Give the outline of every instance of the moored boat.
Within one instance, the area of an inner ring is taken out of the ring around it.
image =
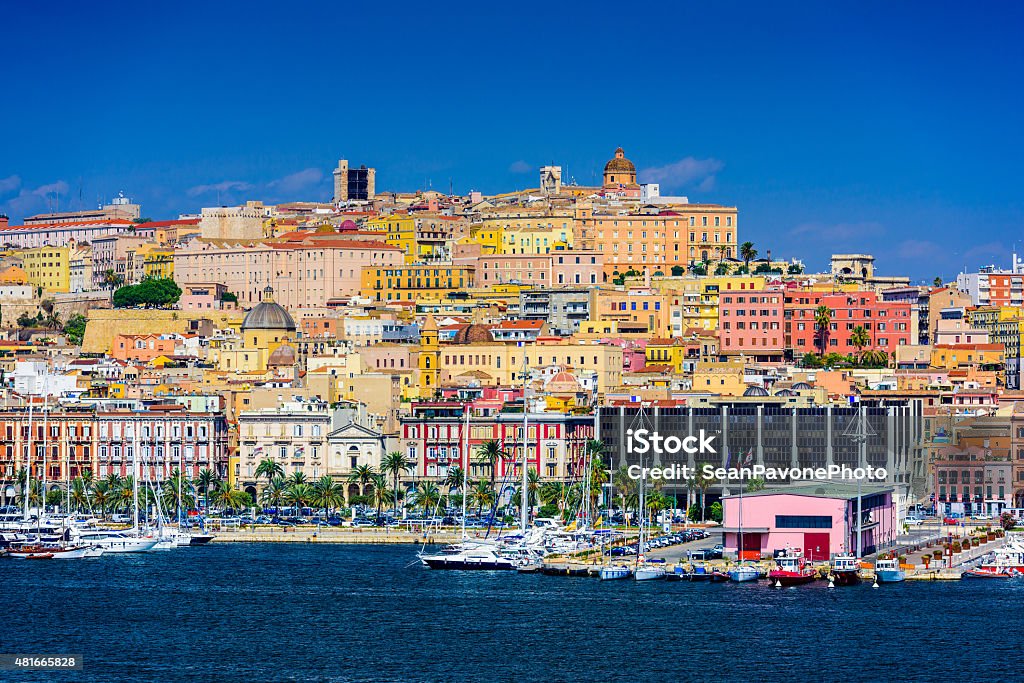
[[[627,579],[631,575],[631,571],[629,567],[621,565],[609,565],[601,568],[599,573],[599,577],[601,581]]]
[[[890,583],[901,582],[906,579],[906,573],[900,566],[898,558],[886,557],[880,557],[876,560],[875,567],[875,581],[878,583]]]
[[[666,572],[664,567],[650,564],[638,564],[634,572],[634,579],[637,581],[660,580],[666,578]]]
[[[517,568],[515,562],[499,554],[495,546],[468,542],[445,547],[440,553],[420,553],[420,559],[422,563],[432,569],[469,570],[513,570]]]
[[[965,571],[961,576],[961,579],[1006,579],[1011,578],[1018,574],[1013,570],[1001,571],[1003,570],[992,570],[981,568],[976,568]]]
[[[848,553],[834,555],[830,565],[829,581],[838,586],[845,586],[854,585],[860,582],[859,565],[857,558],[853,555]]]
[[[816,574],[813,568],[806,561],[801,550],[788,550],[776,558],[776,568],[768,572],[768,579],[778,587],[792,586],[809,583],[815,580]]]
[[[729,579],[736,582],[741,582],[756,581],[760,576],[760,572],[756,567],[749,565],[739,565],[731,568],[728,572]]]

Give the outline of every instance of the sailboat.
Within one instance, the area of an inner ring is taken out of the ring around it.
[[[646,553],[646,529],[647,521],[646,498],[646,471],[641,455],[641,478],[639,482],[639,520],[640,526],[637,550],[637,560],[634,572],[634,580],[639,581],[658,580],[666,578],[666,572],[663,566],[654,565],[647,562]],[[636,420],[642,420],[643,412],[643,404],[641,404]]]
[[[465,423],[463,433],[462,459],[463,463],[462,502],[462,542],[446,546],[439,552],[427,553],[421,550],[418,556],[422,564],[432,569],[477,570],[514,570],[518,568],[514,561],[500,554],[498,545],[493,541],[471,541],[466,534],[466,492],[468,480],[468,460],[470,419],[468,401],[464,409]]]
[[[602,553],[605,563],[599,571],[599,577],[601,581],[627,579],[631,574],[631,569],[626,565],[617,565],[611,563],[611,539],[609,536],[608,550],[607,554]]]
[[[738,561],[738,565],[732,568],[728,572],[728,576],[731,581],[740,582],[756,581],[760,576],[759,570],[755,567],[745,564],[743,534],[743,510],[742,506],[744,486],[741,479],[738,508],[739,517],[738,534],[738,547],[737,551]],[[748,451],[747,458],[744,464],[749,464],[752,457],[752,451]]]

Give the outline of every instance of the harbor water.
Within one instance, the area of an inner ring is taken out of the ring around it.
[[[949,681],[953,661],[973,680],[1006,681],[1024,662],[1017,637],[1024,580],[902,583],[873,589],[869,584],[828,590],[826,583],[776,590],[766,582],[730,584],[612,581],[501,572],[432,571],[415,563],[415,546],[257,544],[222,544],[135,555],[108,555],[93,560],[32,562],[0,559],[5,598],[0,651],[9,654],[83,654],[82,672],[0,672],[3,681],[294,681],[298,682],[533,681],[730,681],[847,679],[861,681]]]

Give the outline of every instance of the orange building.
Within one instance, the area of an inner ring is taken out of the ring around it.
[[[133,360],[143,362],[149,362],[160,356],[167,355],[173,355],[175,351],[176,339],[168,335],[146,334],[141,335],[117,334],[113,341],[111,354],[114,359],[121,360]]]

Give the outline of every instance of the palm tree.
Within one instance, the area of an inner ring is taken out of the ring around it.
[[[72,508],[77,511],[89,508],[89,487],[84,477],[80,476],[72,480],[69,495]]]
[[[402,452],[394,451],[385,456],[382,461],[380,468],[382,473],[390,474],[392,476],[394,485],[394,512],[397,518],[398,508],[398,493],[401,474],[414,469],[414,464],[407,460]]]
[[[758,256],[758,252],[754,247],[754,243],[747,241],[740,245],[739,250],[739,256],[743,259],[745,268],[749,269],[749,263]]]
[[[454,489],[459,489],[460,493],[465,483],[465,474],[462,468],[456,465],[448,469],[446,476],[442,483],[447,488],[449,497]]]
[[[99,511],[101,516],[104,516],[110,507],[111,503],[111,496],[109,482],[105,479],[95,482],[92,488],[92,500]]]
[[[120,479],[120,486],[115,490],[114,505],[116,510],[126,510],[132,508],[134,504],[134,479],[132,474]]]
[[[200,471],[195,483],[197,487],[202,493],[206,507],[209,507],[209,497],[210,489],[219,483],[219,477],[215,471],[208,468],[203,468]]]
[[[416,503],[423,511],[424,516],[430,515],[440,501],[441,497],[440,491],[434,483],[429,481],[424,481],[419,484],[416,493]]]
[[[870,337],[863,326],[858,325],[851,331],[850,342],[854,345],[858,352],[858,356],[861,356],[864,347],[871,343]]]
[[[495,482],[496,466],[498,461],[507,457],[506,453],[502,450],[501,445],[497,440],[490,440],[483,443],[477,450],[477,458],[480,463],[488,467],[490,472],[490,485],[493,490]],[[524,442],[524,448],[526,447]]]
[[[387,480],[385,475],[379,473],[374,475],[372,483],[373,489],[372,498],[373,502],[377,509],[377,519],[381,517],[383,506],[392,500],[392,496],[387,487]],[[397,499],[397,492],[394,497]]]
[[[302,509],[308,507],[315,495],[315,491],[314,487],[304,481],[298,483],[290,482],[286,490],[285,497],[296,509],[297,513],[301,513]]]
[[[270,480],[260,493],[260,499],[262,504],[273,508],[278,514],[287,489],[287,483],[283,476],[276,476]]]
[[[493,502],[494,498],[494,493],[488,482],[482,480],[477,482],[475,486],[469,493],[471,502],[477,506],[477,514],[479,515],[482,509],[485,507],[489,508]]]
[[[828,306],[822,304],[815,309],[814,316],[815,323],[817,327],[817,334],[819,339],[822,356],[825,354],[830,329],[831,319],[831,312]]]
[[[195,506],[194,496],[190,493],[191,483],[187,478],[182,477],[181,473],[176,467],[161,488],[161,503],[169,515],[173,512],[177,518],[186,509],[190,509]],[[182,494],[179,500],[179,487]]]
[[[698,463],[696,467],[696,478],[694,484],[700,493],[701,513],[701,518],[702,524],[705,520],[705,507],[706,493],[718,480],[713,476],[705,476],[705,467],[706,463]]]
[[[226,509],[240,510],[250,506],[252,502],[250,495],[246,492],[233,488],[226,482],[220,482],[211,495],[212,502]]]
[[[340,507],[344,504],[344,492],[342,486],[336,482],[328,475],[324,475],[313,484],[313,501],[316,506],[321,507],[324,511],[324,521],[328,518],[330,510]]]
[[[355,483],[359,485],[360,496],[365,495],[365,487],[372,482],[376,473],[373,467],[369,465],[359,465],[352,470],[348,476],[347,481],[351,483]]]
[[[271,458],[264,458],[258,465],[254,474],[257,483],[261,476],[265,476],[268,482],[274,478],[285,474],[283,466]]]
[[[942,277],[938,276],[936,276],[933,281],[934,288],[935,287],[942,287],[943,283],[943,281]]]

